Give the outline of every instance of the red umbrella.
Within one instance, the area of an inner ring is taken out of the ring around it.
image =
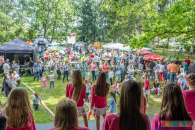
[[[149,55],[145,55],[143,58],[144,60],[151,61],[163,61],[164,59],[164,57],[159,55],[153,54],[147,54]]]
[[[147,50],[142,49],[144,50],[140,50],[136,51],[137,54],[141,54],[146,55],[147,54],[151,54],[151,52]]]

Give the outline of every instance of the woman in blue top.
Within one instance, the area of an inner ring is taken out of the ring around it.
[[[116,113],[116,105],[117,101],[116,103],[116,97],[114,92],[112,91],[109,92],[110,100],[108,106],[109,109],[110,107],[109,113]]]

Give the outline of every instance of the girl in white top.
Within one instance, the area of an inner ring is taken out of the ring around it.
[[[181,74],[180,72],[179,76],[177,72],[177,77],[178,81],[177,85],[180,86],[181,81],[183,80],[186,74],[185,73],[183,68],[180,68],[180,70]]]

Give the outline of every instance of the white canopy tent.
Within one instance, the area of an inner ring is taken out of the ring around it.
[[[148,48],[144,47],[141,49],[135,49],[131,50],[131,48],[129,46],[125,47],[122,46],[125,44],[117,43],[109,43],[104,45],[101,47],[112,49],[118,49],[122,51],[128,51],[128,52],[140,50],[144,49],[147,50],[152,51],[153,54],[153,49],[152,48]]]

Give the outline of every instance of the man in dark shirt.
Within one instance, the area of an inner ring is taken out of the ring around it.
[[[189,73],[194,73],[195,75],[195,64],[191,65],[188,67],[188,73],[191,74]]]
[[[42,53],[39,57],[39,60],[40,58],[43,62],[44,64],[44,57]]]
[[[155,66],[155,62],[154,64],[152,60],[149,64],[149,70],[150,72],[149,79],[152,79],[153,81],[153,69]]]

